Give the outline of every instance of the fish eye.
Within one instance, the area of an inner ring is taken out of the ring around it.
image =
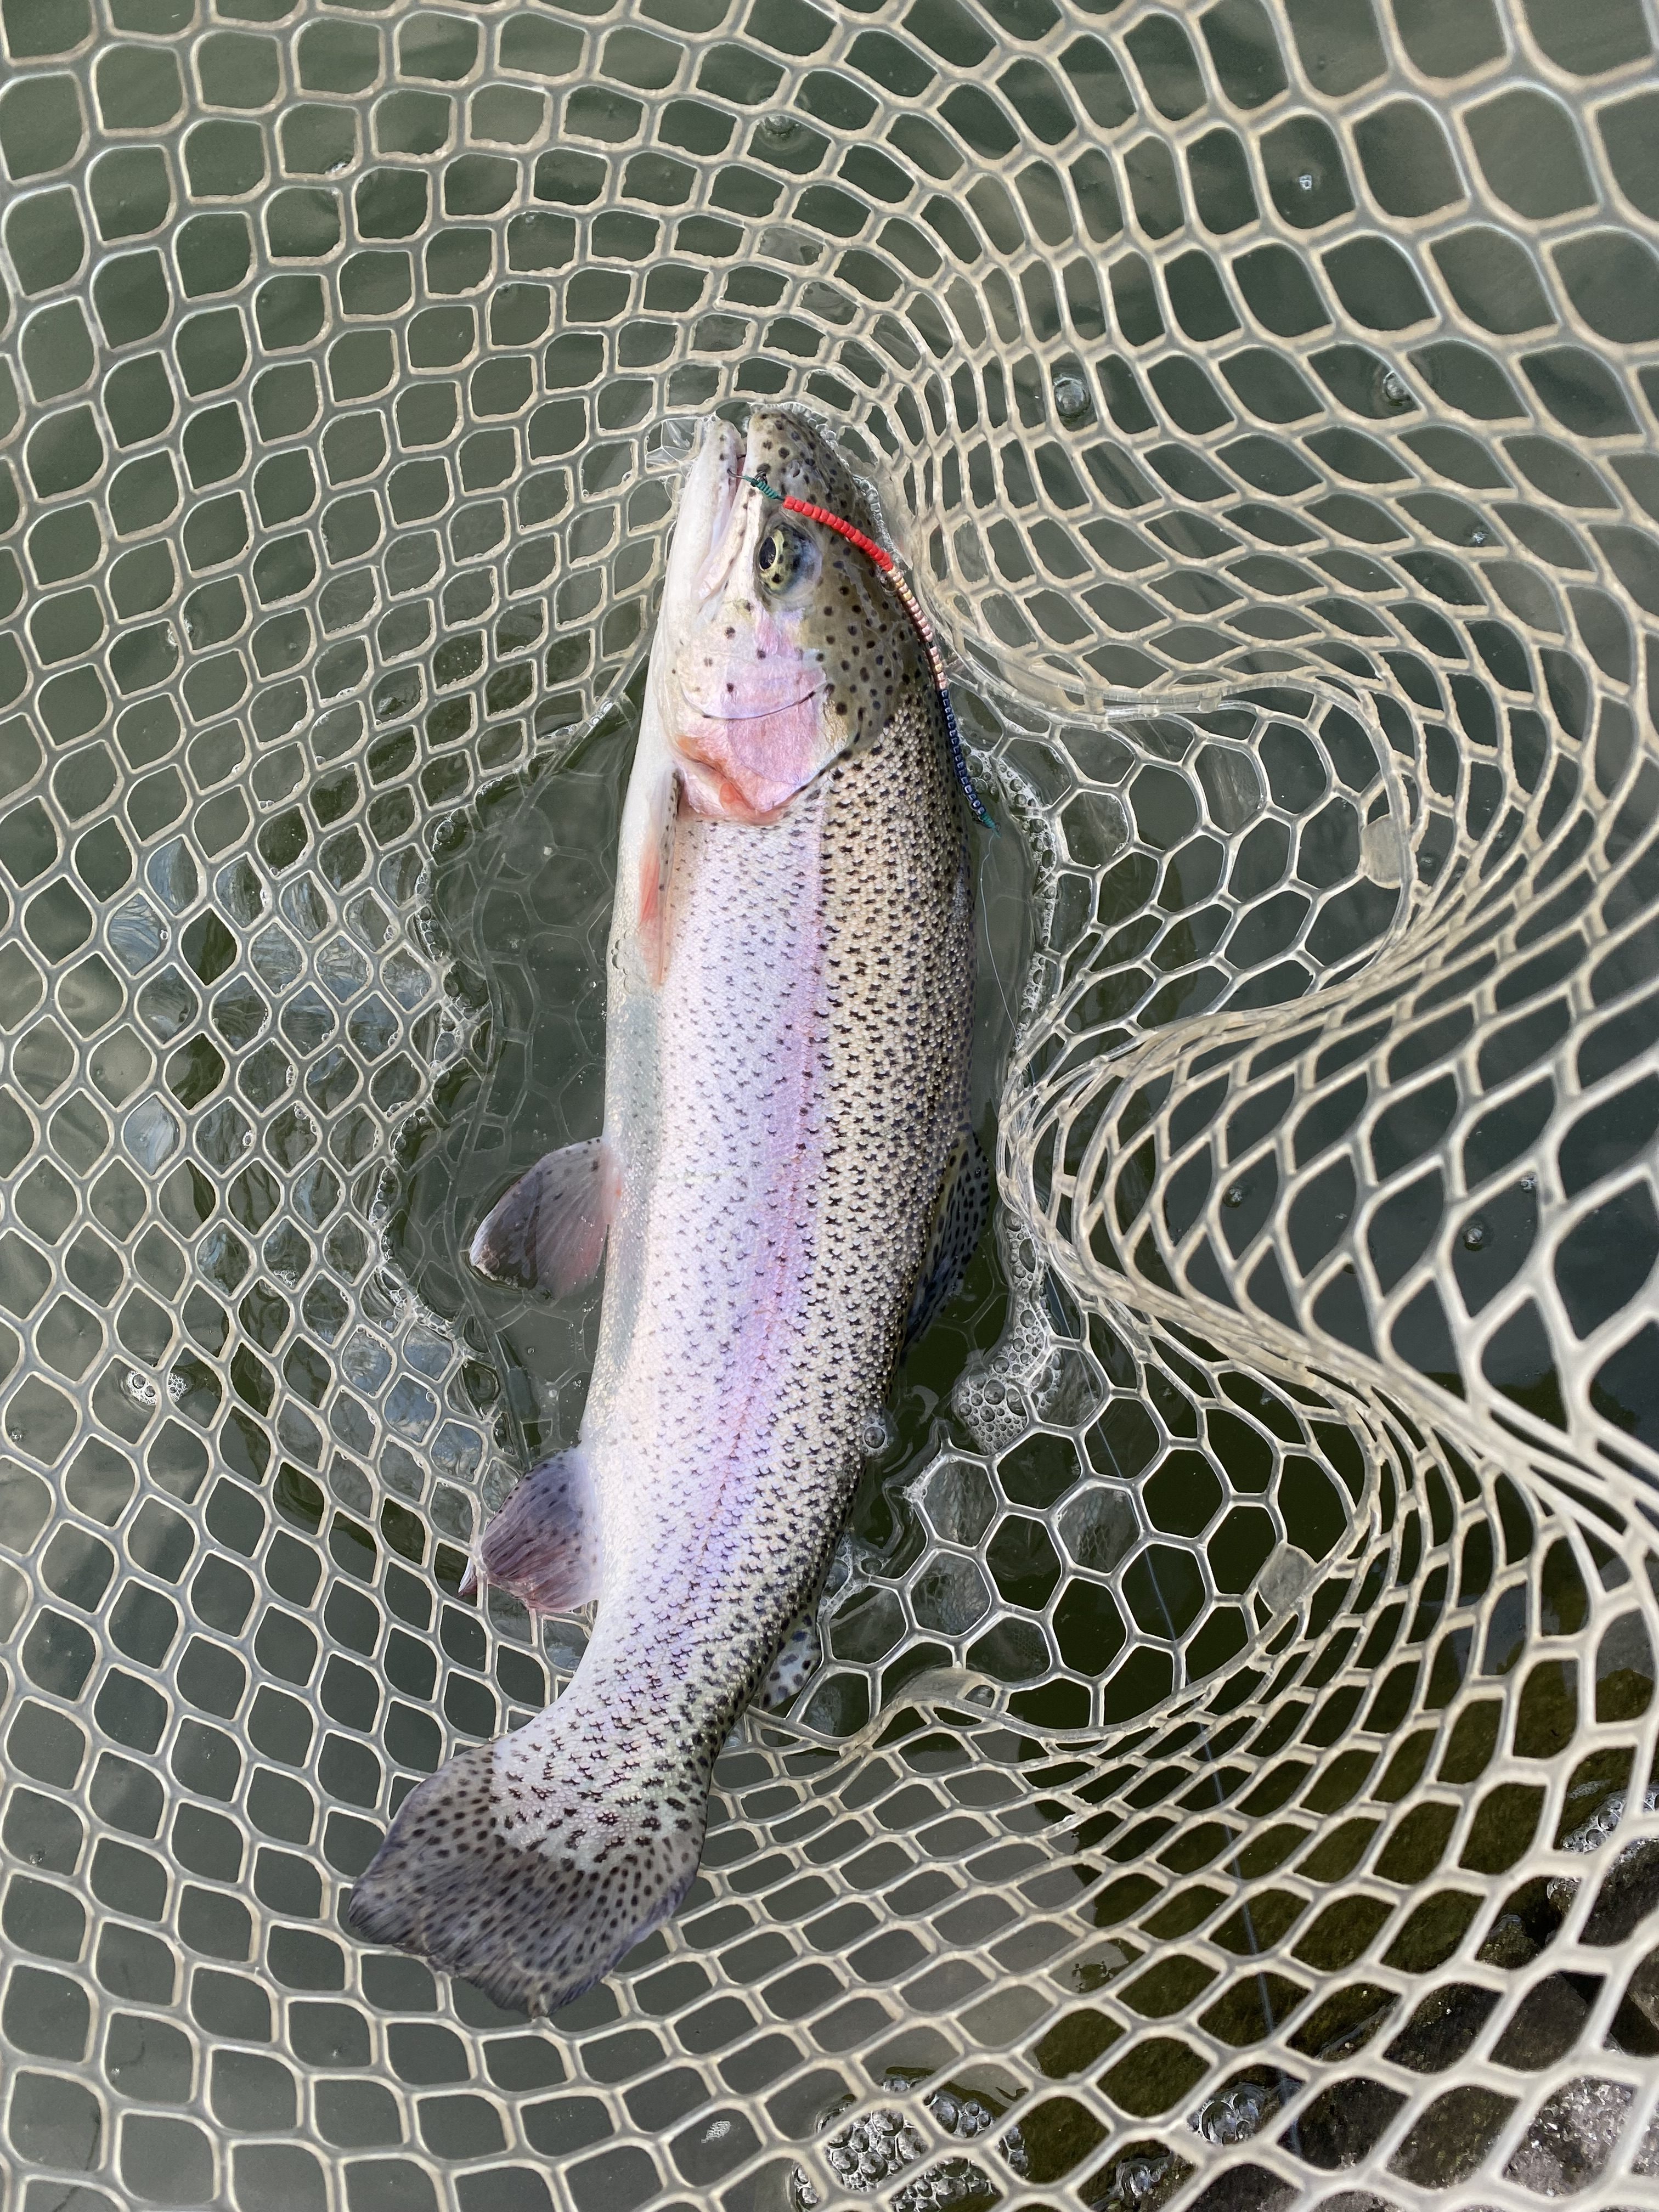
[[[757,575],[761,587],[770,596],[781,595],[803,576],[811,573],[817,550],[809,538],[783,524],[770,525],[756,549]]]

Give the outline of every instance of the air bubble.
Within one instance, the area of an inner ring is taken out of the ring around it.
[[[902,2116],[887,2111],[879,2111],[840,2131],[824,2148],[825,2160],[848,2189],[860,2194],[871,2192],[921,2155],[925,2146],[912,2124]]]
[[[1091,412],[1091,404],[1088,388],[1080,377],[1064,374],[1054,379],[1054,392],[1056,409],[1062,420],[1069,422],[1080,420]]]
[[[1468,1223],[1462,1233],[1462,1243],[1467,1249],[1476,1252],[1486,1244],[1488,1233],[1486,1224],[1480,1219],[1477,1218]]]
[[[884,1409],[878,1409],[866,1415],[860,1427],[859,1438],[860,1452],[866,1460],[878,1460],[890,1450],[898,1440],[898,1427],[894,1417]]]
[[[1132,2156],[1121,2160],[1114,2172],[1112,2193],[1103,2201],[1109,2204],[1114,2196],[1122,2205],[1133,2207],[1142,2203],[1162,2188],[1176,2165],[1170,2154],[1160,2156]]]
[[[1220,2145],[1231,2145],[1249,2139],[1258,2131],[1266,2118],[1277,2107],[1279,2100],[1273,2090],[1261,2083],[1239,2082],[1202,2104],[1188,2118],[1188,2127],[1206,2141]]]

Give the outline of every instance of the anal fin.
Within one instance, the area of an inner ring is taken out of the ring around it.
[[[534,1467],[484,1531],[477,1557],[477,1578],[515,1594],[532,1613],[567,1612],[593,1599],[599,1585],[597,1517],[585,1457],[579,1449],[556,1454]]]
[[[983,1232],[990,1211],[991,1171],[982,1147],[972,1129],[963,1129],[946,1165],[929,1240],[907,1317],[902,1349],[907,1352],[957,1291]]]
[[[481,1223],[468,1250],[471,1265],[489,1279],[562,1296],[587,1282],[599,1267],[619,1186],[615,1157],[603,1138],[567,1146],[545,1155],[508,1190]]]

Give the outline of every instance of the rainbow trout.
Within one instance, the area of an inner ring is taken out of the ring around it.
[[[510,1190],[479,1229],[471,1257],[486,1273],[562,1293],[606,1262],[599,1349],[578,1443],[533,1469],[483,1535],[477,1569],[543,1613],[598,1601],[589,1648],[564,1694],[514,1734],[463,1751],[410,1796],[349,1902],[361,1934],[427,1956],[510,2006],[541,2014],[576,1996],[675,1909],[697,1869],[714,1758],[819,1582],[860,1473],[861,1434],[886,1395],[901,1347],[954,1285],[986,1210],[982,1158],[965,1131],[975,957],[969,836],[939,698],[915,630],[872,560],[832,530],[781,508],[788,494],[872,532],[866,499],[825,435],[793,413],[756,413],[746,434],[710,421],[684,484],[623,818],[609,962],[605,1133],[550,1155]]]

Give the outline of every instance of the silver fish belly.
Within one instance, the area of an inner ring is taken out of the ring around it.
[[[630,872],[627,830],[611,950],[605,1139],[576,1165],[608,1238],[599,1346],[578,1446],[529,1478],[486,1538],[484,1571],[546,1604],[597,1596],[597,1623],[579,1673],[556,1704],[510,1736],[465,1751],[411,1795],[352,1899],[349,1916],[363,1935],[419,1952],[477,1983],[501,2003],[544,2012],[579,1994],[675,1908],[696,1870],[713,1759],[827,1559],[859,1478],[860,1431],[887,1391],[966,1114],[975,934],[968,833],[935,696],[893,632],[883,714],[764,819],[690,811],[675,784],[665,831],[652,815]],[[630,793],[661,784],[661,737],[648,716]],[[763,452],[807,435],[790,417],[751,423],[746,460]],[[819,499],[851,495],[809,445]],[[526,1214],[514,1231],[532,1243],[546,1226]],[[653,872],[652,836],[666,836],[667,863]]]

